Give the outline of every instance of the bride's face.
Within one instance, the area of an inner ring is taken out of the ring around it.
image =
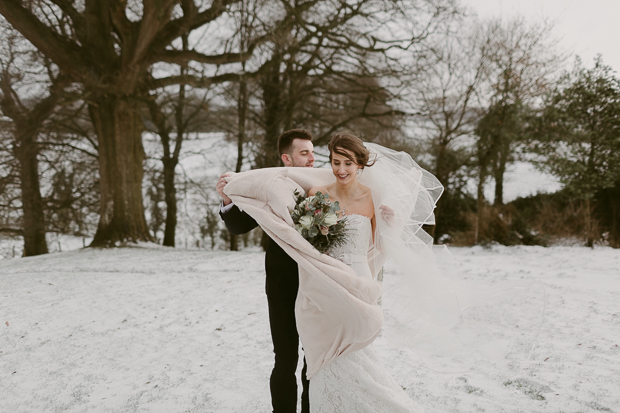
[[[331,164],[333,173],[336,178],[337,182],[343,184],[347,184],[357,179],[357,172],[360,166],[355,163],[348,158],[344,156],[334,152],[333,151]],[[341,149],[345,152],[355,158],[354,154],[350,151],[345,149]]]

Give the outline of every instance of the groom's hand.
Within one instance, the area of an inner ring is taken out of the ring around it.
[[[231,175],[230,173],[225,173],[220,176],[220,177],[216,185],[216,189],[221,198],[222,198],[224,206],[228,205],[233,202],[232,201],[223,191],[224,188],[227,183],[226,178],[227,177]]]

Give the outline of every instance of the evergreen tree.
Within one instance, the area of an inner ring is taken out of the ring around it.
[[[531,123],[531,138],[530,149],[543,157],[544,161],[538,164],[541,168],[557,176],[576,197],[583,200],[586,211],[586,231],[587,245],[593,246],[594,236],[592,222],[592,200],[599,191],[612,187],[620,178],[620,81],[609,66],[604,65],[600,56],[595,59],[595,66],[591,69],[583,68],[578,60],[574,70],[565,77],[558,87],[547,99],[540,113]]]

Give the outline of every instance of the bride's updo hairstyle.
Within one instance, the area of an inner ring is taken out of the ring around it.
[[[363,168],[373,166],[376,160],[370,160],[370,152],[364,145],[361,139],[349,132],[340,132],[333,136],[328,146],[330,164],[332,161],[332,157],[333,153],[336,153],[347,158]],[[345,150],[351,151],[354,155],[353,157],[348,153]]]

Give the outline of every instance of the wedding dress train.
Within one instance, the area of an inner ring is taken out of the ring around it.
[[[423,411],[392,378],[381,362],[372,345],[336,359],[325,366],[312,377],[310,383],[310,404],[312,413],[406,413]],[[373,278],[366,257],[372,237],[371,221],[368,217],[354,214],[347,216],[347,227],[350,231],[347,243],[330,251],[330,255],[350,266],[359,277]]]

